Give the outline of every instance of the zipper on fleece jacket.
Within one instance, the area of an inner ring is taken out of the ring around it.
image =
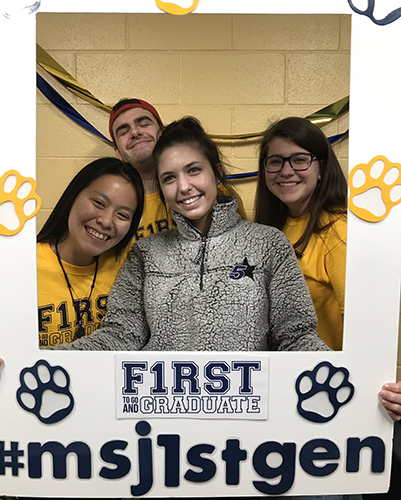
[[[202,292],[203,288],[204,266],[205,254],[207,237],[203,236],[202,237],[202,248],[201,253],[200,272],[200,289]]]

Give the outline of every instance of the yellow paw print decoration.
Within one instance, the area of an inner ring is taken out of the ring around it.
[[[157,7],[167,13],[175,15],[185,15],[190,13],[195,9],[197,5],[199,0],[194,0],[191,6],[187,8],[184,8],[174,3],[168,2],[166,2],[162,0],[156,0],[156,3]]]
[[[390,162],[385,156],[376,156],[367,164],[358,164],[351,172],[349,178],[349,187],[350,191],[349,204],[349,208],[355,215],[364,220],[370,222],[379,222],[386,218],[392,208],[401,202],[401,164]]]
[[[34,216],[38,213],[41,204],[40,199],[35,190],[37,185],[35,180],[29,177],[23,177],[17,170],[10,170],[3,175],[0,179],[0,235],[8,236],[12,236],[18,233],[23,227],[26,221]]]

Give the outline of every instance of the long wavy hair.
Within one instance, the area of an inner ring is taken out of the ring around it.
[[[116,158],[105,157],[94,161],[87,165],[74,177],[61,196],[58,202],[39,233],[37,237],[37,242],[48,242],[51,244],[65,240],[68,234],[68,221],[71,209],[77,197],[83,189],[87,188],[91,184],[97,179],[105,175],[112,175],[122,177],[132,185],[135,191],[137,199],[137,206],[133,216],[129,230],[122,240],[113,248],[117,258],[120,255],[133,237],[141,220],[143,211],[144,201],[144,188],[140,175],[129,163],[125,163]]]
[[[339,163],[331,146],[322,131],[308,120],[297,117],[289,117],[272,124],[265,132],[260,148],[258,178],[255,205],[255,221],[264,224],[273,226],[282,229],[289,215],[289,210],[286,204],[268,190],[265,179],[264,159],[268,156],[269,146],[273,138],[283,138],[295,144],[308,151],[317,157],[320,163],[320,179],[311,197],[308,209],[310,213],[310,217],[306,229],[298,241],[293,245],[297,254],[303,254],[313,234],[318,234],[327,229],[336,221],[334,220],[322,225],[321,216],[324,211],[334,215],[346,214],[347,200],[347,183]]]

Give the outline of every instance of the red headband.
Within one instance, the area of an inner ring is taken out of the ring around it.
[[[115,111],[112,110],[110,114],[109,125],[109,133],[113,140],[112,127],[114,122],[117,117],[123,112],[131,108],[141,108],[146,110],[152,113],[157,120],[160,125],[163,126],[162,121],[156,109],[149,103],[143,100],[136,99],[137,102],[127,103],[129,104],[124,105]]]

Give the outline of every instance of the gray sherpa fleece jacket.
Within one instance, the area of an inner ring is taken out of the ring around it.
[[[153,235],[136,243],[123,266],[109,295],[107,313],[99,330],[88,337],[58,347],[62,349],[113,350],[199,350],[244,351],[329,350],[315,332],[316,316],[308,289],[288,239],[278,230],[241,219],[236,212],[238,201],[230,197],[219,197],[219,202],[213,209],[210,229],[205,237],[181,215],[174,213],[177,229]]]

